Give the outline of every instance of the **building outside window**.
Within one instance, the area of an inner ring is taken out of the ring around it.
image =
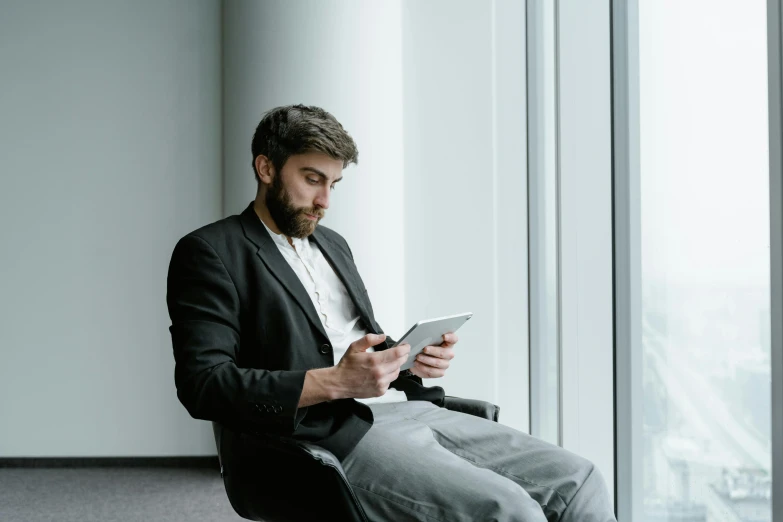
[[[739,3],[731,0],[639,0],[639,66],[642,316],[643,436],[643,510],[646,521],[762,522],[771,520],[770,287],[768,110],[766,1],[754,0]]]

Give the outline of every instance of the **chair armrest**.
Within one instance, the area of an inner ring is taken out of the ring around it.
[[[497,422],[499,417],[499,407],[489,402],[480,400],[446,396],[444,399],[444,407],[449,410],[456,411],[476,416]]]

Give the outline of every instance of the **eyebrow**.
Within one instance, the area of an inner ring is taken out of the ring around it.
[[[325,173],[315,168],[311,167],[302,167],[301,166],[300,171],[306,171],[311,172],[319,176],[324,180],[328,180],[329,178]],[[342,180],[343,179],[342,175],[341,177],[334,180],[333,182],[336,183]]]

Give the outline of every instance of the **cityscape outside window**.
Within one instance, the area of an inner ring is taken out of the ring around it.
[[[639,0],[640,63],[640,132],[642,251],[643,445],[644,514],[647,522],[671,521],[750,522],[771,521],[771,457],[768,125],[766,4],[765,0]]]

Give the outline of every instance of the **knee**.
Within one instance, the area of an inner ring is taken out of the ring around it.
[[[596,492],[605,493],[609,494],[605,479],[599,469],[591,462],[587,460],[587,465],[585,469],[587,472],[585,480],[585,484],[591,489]]]
[[[561,478],[572,481],[577,485],[589,480],[594,476],[599,480],[603,480],[598,470],[592,461],[588,459],[566,450],[562,450],[563,454],[561,456],[560,465],[562,466],[561,471]]]
[[[588,459],[570,451],[561,448],[564,460],[567,462],[569,467],[572,467],[575,472],[580,472],[586,475],[590,474],[595,468],[593,462]]]
[[[516,488],[500,488],[487,493],[477,502],[473,519],[477,520],[497,522],[546,522],[544,514],[539,504],[521,487],[517,486]]]
[[[592,498],[594,502],[603,501],[608,501],[609,497],[609,491],[602,473],[594,463],[587,459],[577,456],[573,463],[573,473],[568,481],[567,479],[560,491],[567,504],[571,504],[577,496],[582,497]]]
[[[559,501],[552,499],[546,499],[548,504],[561,504],[568,505],[571,499],[582,489],[586,491],[590,490],[598,492],[606,490],[605,482],[600,472],[592,461],[566,450],[560,450],[558,457],[551,465],[551,472],[549,484],[553,496],[559,497]]]
[[[576,486],[575,491],[569,498],[566,510],[561,515],[563,521],[582,520],[610,521],[616,522],[614,511],[606,483],[599,469],[587,460],[582,466],[580,475],[584,477],[579,480]]]

